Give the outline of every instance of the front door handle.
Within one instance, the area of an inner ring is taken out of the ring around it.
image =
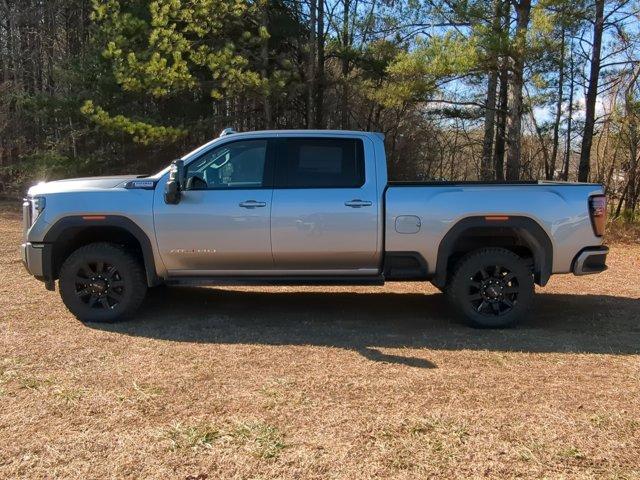
[[[243,208],[254,209],[252,208],[264,207],[266,206],[266,202],[260,202],[253,200],[248,200],[240,203],[239,202],[239,206]]]
[[[345,202],[345,206],[351,207],[354,208],[359,208],[373,205],[371,201],[365,201],[358,199],[353,199],[355,200],[347,201]]]

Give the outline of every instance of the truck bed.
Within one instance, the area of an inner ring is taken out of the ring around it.
[[[494,220],[504,220],[513,217],[530,219],[544,229],[552,244],[553,273],[566,273],[571,271],[571,263],[577,253],[586,245],[600,245],[601,239],[595,236],[589,218],[587,200],[590,195],[602,194],[602,186],[595,184],[540,181],[524,182],[389,182],[385,192],[385,252],[418,252],[426,261],[430,272],[434,271],[437,261],[437,247],[451,228],[463,219],[472,217],[481,218],[496,216]],[[415,231],[403,231],[403,226],[413,219],[417,219]]]

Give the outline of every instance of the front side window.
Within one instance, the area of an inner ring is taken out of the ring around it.
[[[355,139],[315,138],[289,138],[283,139],[278,157],[279,171],[279,179],[278,186],[288,188],[358,188],[364,184],[363,144],[361,140]]]
[[[211,150],[192,162],[187,166],[186,179],[186,186],[188,190],[211,189],[248,188],[259,188],[265,185],[265,171],[267,144],[267,140],[248,140],[229,143]]]

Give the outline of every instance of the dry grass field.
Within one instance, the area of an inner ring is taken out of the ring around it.
[[[514,330],[476,332],[451,317],[442,296],[429,286],[412,282],[379,288],[182,288],[153,291],[136,320],[114,325],[82,325],[64,309],[57,292],[48,292],[25,272],[19,260],[20,222],[18,211],[4,204],[0,212],[0,478],[353,479],[386,478],[640,478],[640,245],[614,246],[606,274],[590,277],[557,276],[538,293],[534,314]]]

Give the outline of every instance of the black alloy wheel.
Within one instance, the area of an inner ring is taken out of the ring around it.
[[[76,274],[75,280],[76,288],[76,295],[86,304],[91,308],[104,309],[111,309],[116,307],[123,300],[125,291],[125,283],[121,275],[116,266],[102,261],[91,262],[86,262],[81,264]]]
[[[486,248],[474,251],[464,256],[457,264],[446,288],[447,295],[455,307],[472,326],[483,328],[502,328],[512,326],[526,315],[533,302],[534,292],[533,274],[530,262],[511,251],[503,248]]]
[[[519,283],[515,274],[507,268],[500,265],[480,268],[475,274],[470,277],[470,281],[468,285],[468,300],[477,312],[484,315],[495,316],[499,316],[507,314],[514,308],[518,301],[519,287]]]
[[[141,304],[145,297],[147,288],[146,276],[140,258],[132,251],[121,245],[103,242],[90,244],[77,248],[64,262],[59,273],[59,287],[62,300],[70,311],[80,320],[90,322],[112,322],[132,315]]]

